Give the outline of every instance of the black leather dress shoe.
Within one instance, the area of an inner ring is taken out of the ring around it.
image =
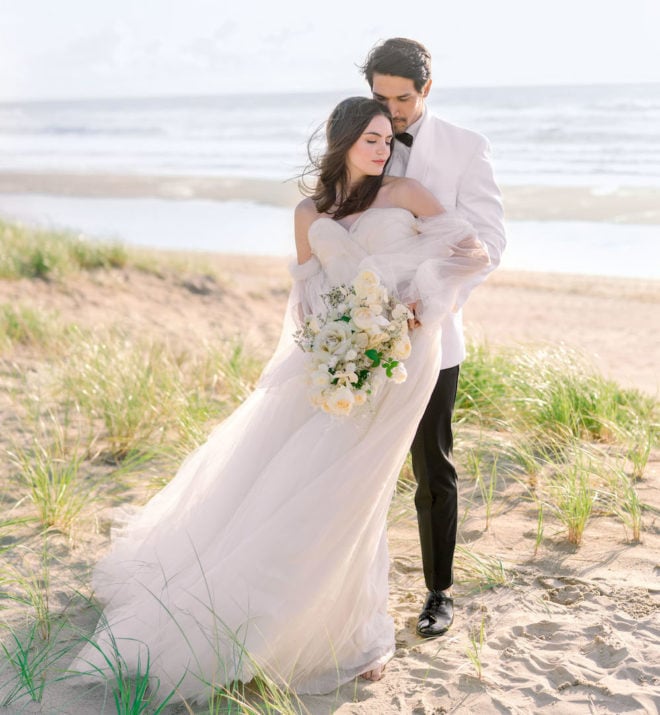
[[[439,636],[445,633],[449,628],[453,621],[453,599],[441,591],[431,591],[428,596],[426,602],[417,622],[417,634],[425,638],[430,638]]]

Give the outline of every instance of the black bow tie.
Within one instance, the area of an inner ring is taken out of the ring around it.
[[[412,146],[414,138],[410,133],[406,132],[395,134],[395,138],[400,141],[408,147]]]

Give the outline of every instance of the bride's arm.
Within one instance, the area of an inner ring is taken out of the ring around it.
[[[311,247],[309,241],[308,234],[310,226],[318,216],[314,203],[310,198],[306,198],[296,206],[294,214],[294,229],[298,264],[302,264],[309,260],[312,256]]]

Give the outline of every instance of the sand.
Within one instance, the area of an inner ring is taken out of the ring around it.
[[[228,178],[209,176],[114,174],[92,174],[69,172],[0,172],[0,193],[39,194],[63,196],[123,198],[208,199],[221,201],[243,200],[282,206],[294,206],[300,199],[296,179],[285,181],[242,178]],[[660,189],[653,187],[613,187],[609,189],[594,189],[587,186],[504,186],[502,190],[507,220],[561,221],[607,221],[627,224],[660,224]]]
[[[414,514],[409,493],[395,497],[390,529],[391,575],[390,607],[396,623],[397,650],[381,682],[349,684],[331,695],[302,698],[310,713],[437,713],[656,713],[660,708],[660,625],[658,618],[660,531],[660,455],[655,451],[639,486],[640,497],[647,503],[642,544],[627,543],[623,527],[614,517],[601,515],[591,520],[580,548],[568,546],[560,525],[548,518],[544,542],[534,556],[535,511],[516,482],[500,485],[489,529],[485,530],[485,511],[469,477],[461,475],[459,544],[486,558],[500,559],[508,572],[508,584],[479,592],[465,584],[456,589],[456,620],[448,634],[435,641],[423,641],[414,635],[414,622],[425,594]],[[288,288],[285,260],[232,256],[205,256],[182,273],[144,274],[132,269],[83,274],[58,282],[30,281],[0,281],[0,303],[19,301],[88,327],[115,324],[132,333],[174,339],[190,347],[212,338],[237,336],[260,345],[264,356],[273,347]],[[660,282],[500,272],[474,292],[465,310],[467,334],[491,344],[515,347],[560,342],[583,351],[612,379],[655,395],[658,389]],[[103,711],[99,699],[64,683],[48,687],[43,705],[8,708],[4,712],[66,713],[70,715],[94,715]],[[480,679],[467,654],[471,634],[484,623],[485,641],[480,653],[483,669]],[[107,532],[86,541],[85,553],[65,558],[92,561],[108,546]],[[0,417],[4,426],[14,425],[11,402],[6,395],[0,401]],[[457,452],[469,441],[470,434],[458,432]],[[11,358],[26,366],[30,358],[17,354]],[[200,266],[212,267],[218,278],[210,278]]]

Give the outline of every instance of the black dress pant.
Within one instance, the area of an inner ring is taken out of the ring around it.
[[[415,498],[418,520],[424,574],[428,590],[444,590],[453,584],[453,563],[457,526],[457,474],[452,461],[453,439],[451,422],[457,390],[459,365],[439,371],[439,377],[416,433],[411,449],[413,470],[417,483]]]

